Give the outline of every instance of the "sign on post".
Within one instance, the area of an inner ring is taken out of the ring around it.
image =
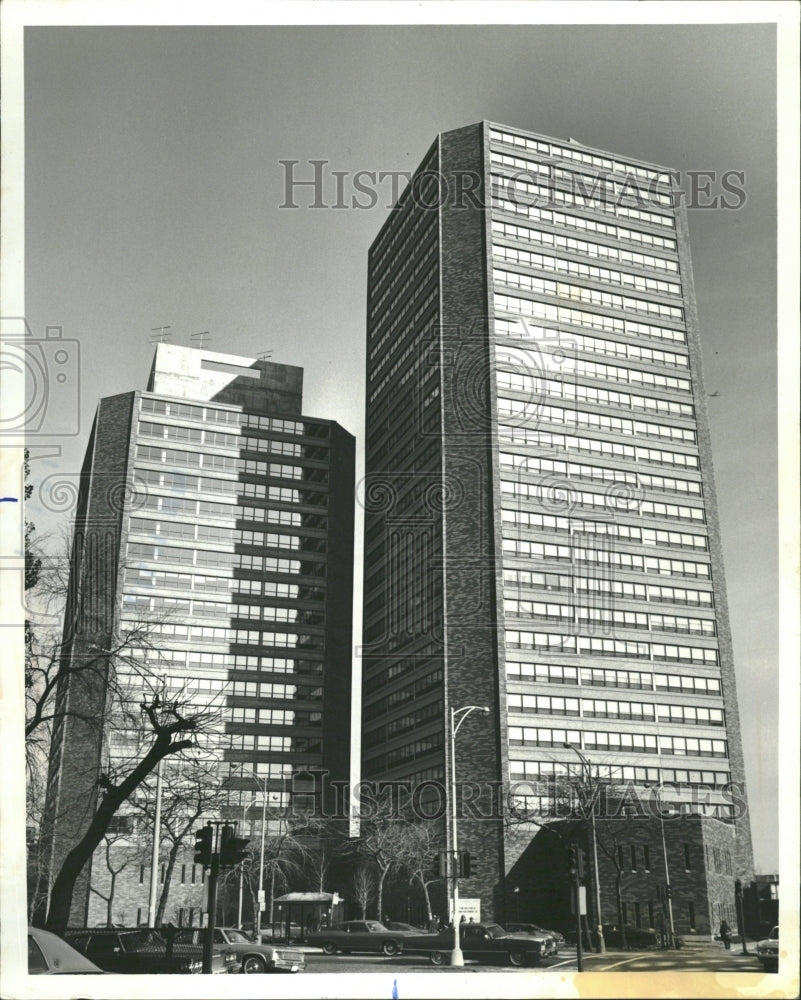
[[[579,900],[579,915],[583,916],[587,915],[586,892],[586,886],[578,886]],[[575,888],[571,893],[571,913],[575,915]]]
[[[458,901],[458,911],[454,919],[459,920],[463,914],[467,922],[472,918],[473,922],[480,923],[481,898],[462,898],[460,897]]]

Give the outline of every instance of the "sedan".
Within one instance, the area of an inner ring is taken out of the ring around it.
[[[55,934],[35,927],[28,927],[28,975],[105,974],[101,969]]]
[[[768,938],[758,942],[757,947],[757,955],[766,972],[770,972],[774,973],[778,971],[779,951],[779,929],[776,925],[772,929]]]
[[[530,923],[512,923],[506,925],[507,930],[514,932],[519,932],[547,937],[551,938],[557,950],[565,945],[566,942],[564,937],[560,932],[544,928],[538,925]]]
[[[213,932],[213,950],[215,954],[220,953],[233,952],[241,966],[240,972],[248,974],[267,973],[295,973],[305,968],[305,954],[298,950],[266,943],[260,944],[255,942],[242,931],[232,928],[216,927]],[[175,935],[176,943],[202,945],[207,931],[195,928],[180,930]]]
[[[332,955],[338,951],[345,955],[355,951],[380,953],[391,957],[399,954],[403,949],[404,940],[408,932],[391,930],[382,923],[371,920],[342,922],[309,934],[305,943],[320,946],[325,954]]]

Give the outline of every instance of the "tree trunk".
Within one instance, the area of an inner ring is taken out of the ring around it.
[[[109,928],[113,926],[113,903],[117,873],[112,871],[109,888],[109,894],[107,898],[107,925]]]
[[[423,891],[426,908],[428,923],[430,924],[433,919],[433,915],[431,907],[429,891],[428,890],[428,883],[418,874],[418,879]]]
[[[61,935],[68,925],[74,890],[78,878],[106,833],[110,822],[120,806],[155,768],[161,759],[183,749],[189,749],[194,743],[190,740],[181,740],[172,744],[170,735],[159,735],[149,752],[120,785],[109,788],[97,809],[82,839],[67,854],[53,885],[46,925],[48,931]]]
[[[162,925],[170,890],[172,876],[177,858],[181,845],[181,840],[173,841],[168,857],[165,873],[164,882],[158,903],[157,910],[154,920],[154,926],[158,927]]]
[[[384,881],[389,871],[389,867],[381,869],[378,881],[377,894],[377,911],[376,920],[381,921],[383,917],[383,893]]]
[[[618,922],[620,929],[620,946],[623,950],[627,949],[627,941],[626,932],[624,924],[621,885],[621,881],[622,873],[619,872],[616,881],[616,895]]]

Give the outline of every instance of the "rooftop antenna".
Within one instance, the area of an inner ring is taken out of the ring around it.
[[[273,350],[268,350],[270,351],[263,352],[257,355],[258,360],[265,361],[269,361],[273,353]]]
[[[204,347],[204,338],[211,336],[207,330],[202,332],[193,334],[190,337],[190,339],[199,341],[198,348],[202,350]]]
[[[164,332],[171,329],[171,325],[165,325],[151,329],[157,335],[151,339],[150,343],[156,343],[160,344],[165,342],[172,335]]]

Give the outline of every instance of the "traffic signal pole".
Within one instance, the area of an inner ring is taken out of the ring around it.
[[[216,922],[217,896],[217,885],[219,870],[219,856],[216,851],[212,857],[209,873],[208,884],[208,918],[206,932],[204,937],[203,946],[202,973],[207,974],[212,973],[213,941]]]

